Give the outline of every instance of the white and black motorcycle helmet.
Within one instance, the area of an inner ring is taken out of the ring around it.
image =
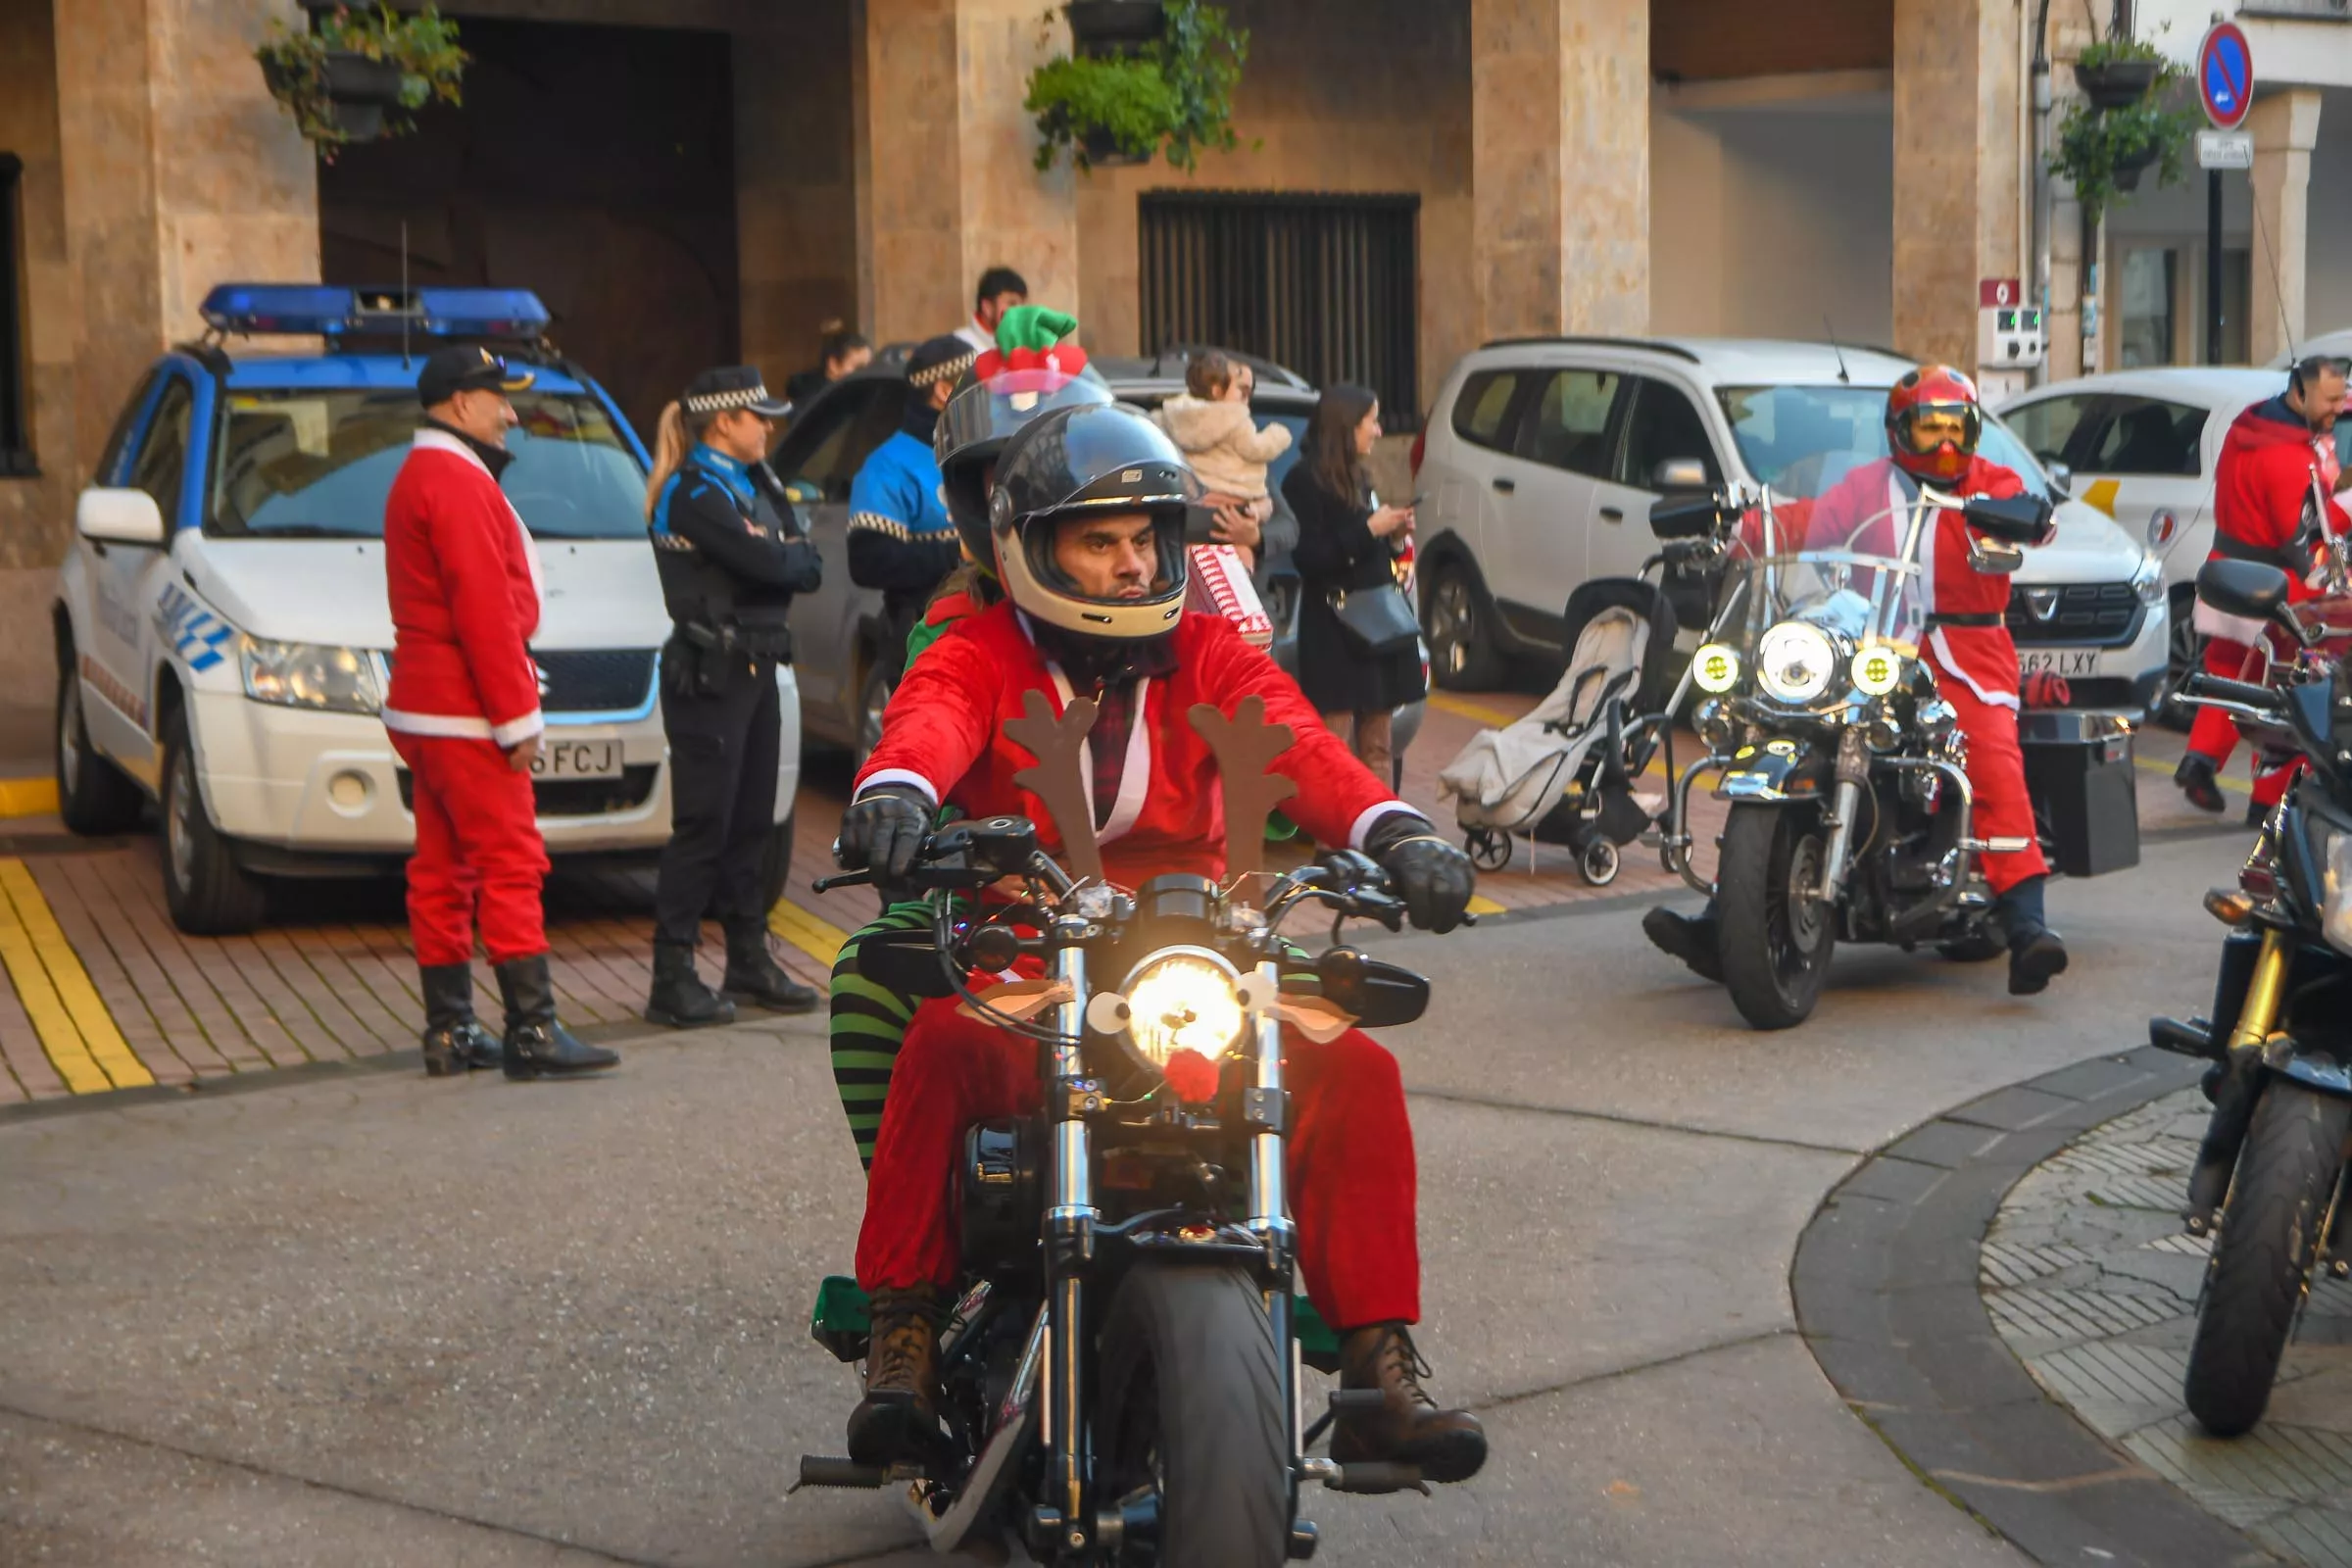
[[[1040,621],[1072,633],[1111,640],[1145,640],[1172,630],[1183,611],[1189,567],[1185,540],[1187,509],[1200,499],[1200,487],[1182,456],[1165,434],[1138,410],[1116,404],[1052,410],[1019,428],[1001,450],[990,504],[990,531],[1000,580],[1014,605]],[[1143,598],[1102,600],[1086,596],[1054,564],[1057,525],[1073,517],[1147,513],[1152,519],[1158,568],[1152,587]]]

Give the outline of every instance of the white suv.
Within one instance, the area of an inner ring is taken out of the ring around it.
[[[161,807],[166,904],[181,930],[214,934],[249,928],[264,912],[266,878],[394,870],[415,842],[409,779],[377,715],[393,641],[381,544],[386,495],[417,426],[416,355],[364,352],[346,336],[411,329],[416,334],[533,340],[549,318],[526,291],[418,289],[411,311],[372,292],[300,285],[221,285],[204,312],[220,332],[326,334],[329,352],[231,356],[214,342],[166,353],[127,399],[90,489],[78,498],[76,543],[59,572],[52,619],[59,666],[56,756],[62,816],[76,833],[115,833],[136,825],[150,797]],[[540,827],[552,856],[650,855],[670,836],[669,765],[657,699],[659,651],[670,632],[643,516],[646,457],[618,409],[577,368],[541,348],[505,348],[530,359],[537,384],[519,395],[503,487],[538,544],[546,605],[534,647],[548,727],[533,780]],[[771,903],[787,872],[799,761],[798,690],[789,665],[779,667],[783,720],[776,812],[763,866]]]
[[[1802,342],[1545,338],[1494,342],[1466,357],[1446,378],[1415,451],[1424,620],[1437,683],[1459,690],[1492,683],[1514,657],[1558,667],[1589,614],[1613,602],[1643,608],[1648,592],[1632,581],[1657,547],[1646,522],[1662,465],[1697,460],[1709,485],[1772,486],[1783,497],[1817,496],[1857,466],[1883,457],[1886,393],[1913,364],[1882,352]],[[2078,708],[2145,710],[2165,673],[2169,622],[2161,562],[2097,510],[2066,499],[2020,442],[1988,416],[1981,451],[2061,504],[2054,543],[2027,554],[2006,617],[2026,667],[2065,675]],[[1692,642],[1710,614],[1706,581],[1668,585],[1684,642]],[[1668,661],[1653,661],[1642,690],[1653,699],[1665,689]]]

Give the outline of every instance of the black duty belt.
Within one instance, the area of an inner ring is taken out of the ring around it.
[[[1930,629],[1940,627],[1989,629],[2003,626],[2004,618],[2000,612],[1932,612],[1926,621]]]

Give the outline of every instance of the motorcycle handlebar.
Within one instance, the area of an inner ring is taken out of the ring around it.
[[[2270,686],[2228,679],[2199,672],[2190,676],[2180,689],[2183,700],[2193,702],[2202,699],[2263,709],[2277,708],[2279,703],[2279,695]]]

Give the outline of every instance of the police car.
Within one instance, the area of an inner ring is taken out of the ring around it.
[[[537,541],[545,607],[534,647],[548,730],[534,776],[539,824],[552,856],[642,856],[666,842],[670,826],[668,761],[658,704],[658,652],[670,633],[643,517],[648,457],[606,392],[544,342],[549,314],[530,291],[222,284],[204,302],[207,338],[163,355],[124,405],[89,488],[77,498],[75,544],[60,572],[53,617],[59,669],[56,758],[62,815],[74,832],[104,835],[135,826],[149,798],[161,807],[166,903],[181,930],[215,934],[249,928],[263,915],[268,879],[394,871],[414,843],[409,782],[377,715],[394,642],[381,557],[385,497],[420,417],[414,387],[423,352],[444,339],[486,340],[534,367],[535,386],[517,395],[503,488]],[[799,698],[790,667],[779,668],[784,729],[767,888],[781,893],[799,767]],[[229,353],[224,340],[289,335],[313,340],[289,353]]]

